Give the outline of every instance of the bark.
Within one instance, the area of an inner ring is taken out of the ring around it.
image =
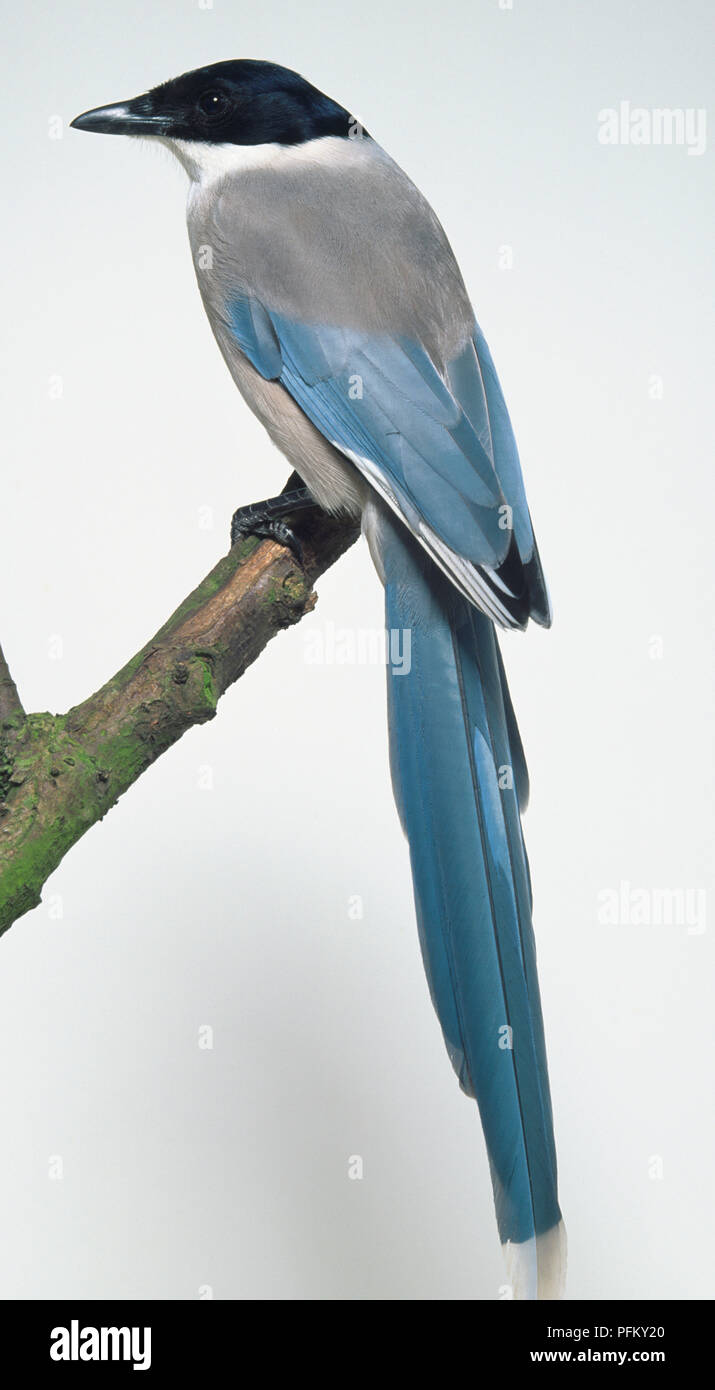
[[[0,646],[0,724],[3,720],[12,718],[16,713],[25,716],[14,681],[9,670],[2,648]]]
[[[97,692],[65,714],[25,713],[0,649],[0,933],[19,917],[40,903],[43,884],[75,842],[110,809],[139,776],[189,728],[213,718],[222,693],[239,678],[277,632],[297,621],[316,604],[313,582],[357,539],[357,525],[319,515],[295,528],[304,546],[304,566],[299,566],[290,552],[272,541],[242,540],[222,559],[144,648]]]

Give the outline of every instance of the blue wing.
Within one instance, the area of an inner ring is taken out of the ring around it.
[[[530,615],[548,624],[549,612],[513,434],[489,351],[479,330],[441,374],[423,346],[402,336],[370,334],[349,328],[300,322],[268,310],[257,300],[243,295],[227,305],[227,319],[237,344],[263,377],[279,381],[317,429],[356,465],[374,488],[405,523],[462,594],[503,627],[524,626]]]

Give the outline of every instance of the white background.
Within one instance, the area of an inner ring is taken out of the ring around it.
[[[712,871],[712,359],[708,357],[710,151],[599,145],[597,112],[619,104],[703,108],[713,85],[706,2],[568,4],[455,0],[447,6],[372,0],[358,6],[124,1],[63,6],[3,4],[2,463],[0,546],[0,635],[27,708],[64,710],[97,687],[141,646],[224,551],[232,508],[278,491],[288,470],[236,395],[198,301],[184,224],[185,175],[149,145],[66,130],[77,111],[130,96],[187,68],[230,57],[267,57],[298,69],[354,112],[430,197],[452,241],[508,395],[555,610],[555,628],[502,642],[533,780],[527,828],[573,1298],[712,1297],[711,928],[598,923],[599,893],[610,887],[708,889]],[[216,1298],[495,1299],[504,1280],[477,1111],[457,1090],[418,958],[407,854],[390,797],[382,668],[308,664],[305,645],[311,629],[381,627],[382,591],[361,545],[321,581],[316,614],[277,641],[221,703],[216,720],[186,736],[67,857],[46,888],[44,902],[0,941],[1,1295],[194,1298],[209,1284]],[[363,1158],[363,1181],[348,1180],[348,1158]],[[214,1050],[199,1050],[198,1029],[214,1028]],[[349,918],[350,895],[362,896],[363,919]],[[498,268],[502,247],[513,248],[513,269]],[[51,117],[64,118],[63,138],[50,139]]]

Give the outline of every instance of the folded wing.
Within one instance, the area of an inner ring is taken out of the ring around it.
[[[548,625],[550,614],[513,435],[490,354],[479,328],[451,362],[437,365],[422,346],[404,336],[298,321],[267,309],[258,299],[243,295],[226,306],[227,325],[238,346],[264,378],[278,380],[324,437],[350,458],[464,596],[502,627],[524,627],[530,616]]]

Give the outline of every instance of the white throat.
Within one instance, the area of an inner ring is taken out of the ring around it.
[[[161,142],[174,154],[187,172],[192,183],[200,186],[204,190],[209,186],[227,177],[259,168],[274,166],[292,167],[301,162],[337,164],[358,152],[356,148],[361,142],[330,136],[324,136],[298,145],[286,146],[274,142],[254,145],[218,144],[167,138],[161,138]]]
[[[271,163],[282,147],[276,143],[244,146],[230,143],[224,144],[211,144],[198,141],[165,138],[161,141],[178,159],[193,182],[206,185],[229,175]]]

